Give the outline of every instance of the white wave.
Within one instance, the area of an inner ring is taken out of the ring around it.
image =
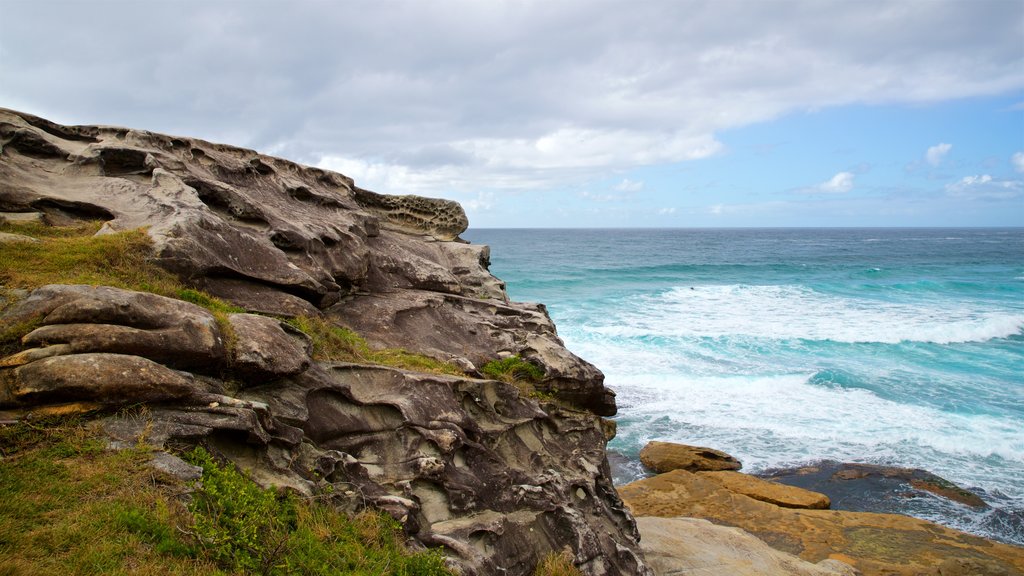
[[[964,485],[1001,490],[1024,504],[1024,426],[1012,419],[983,415],[954,415],[931,407],[894,402],[862,389],[850,389],[813,385],[808,374],[791,374],[770,376],[694,377],[679,374],[633,373],[611,371],[607,374],[609,385],[616,389],[624,420],[620,422],[618,444],[626,451],[637,450],[651,439],[672,441],[721,449],[740,458],[746,470],[755,471],[824,459],[847,461],[870,461],[925,469]]]
[[[586,328],[604,336],[733,337],[822,340],[856,343],[870,342],[893,343],[916,341],[945,344],[959,342],[983,341],[1011,336],[1024,330],[1024,312],[1001,309],[983,309],[977,305],[924,302],[890,302],[825,294],[799,286],[724,285],[673,289],[660,295],[637,297],[626,303],[626,307],[605,322]]]

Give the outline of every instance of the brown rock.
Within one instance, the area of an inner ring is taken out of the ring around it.
[[[754,536],[737,528],[716,525],[706,520],[691,518],[665,518],[642,516],[636,519],[641,535],[641,545],[647,560],[656,575],[717,574],[733,576],[854,576],[858,572],[851,566],[840,563],[813,564],[790,554],[772,548]]]
[[[716,471],[714,472],[699,472],[699,476],[712,480],[731,492],[745,495],[758,500],[779,506],[790,508],[825,509],[830,508],[830,500],[826,495],[795,487],[769,481],[753,476],[732,471]]]
[[[620,487],[619,493],[636,516],[685,517],[700,518],[740,528],[758,537],[774,548],[796,555],[809,562],[818,562],[831,558],[838,558],[853,565],[867,576],[941,576],[940,565],[953,559],[961,559],[985,568],[979,575],[1019,575],[1024,573],[1024,548],[994,542],[922,520],[893,514],[783,508],[729,491],[702,475],[677,470]]]
[[[644,465],[658,473],[668,472],[674,470],[703,471],[739,470],[742,466],[740,462],[726,453],[713,449],[665,442],[651,441],[640,451],[640,459]]]

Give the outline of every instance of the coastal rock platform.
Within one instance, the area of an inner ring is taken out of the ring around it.
[[[831,559],[848,563],[865,575],[934,576],[964,575],[997,576],[1019,576],[1024,574],[1024,548],[991,541],[918,519],[900,515],[830,510],[784,508],[732,491],[704,475],[677,470],[621,486],[618,492],[636,517],[671,518],[685,517],[705,519],[720,525],[739,528],[755,536],[775,549],[792,554],[812,564]]]

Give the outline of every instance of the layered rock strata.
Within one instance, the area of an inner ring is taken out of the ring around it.
[[[103,220],[100,234],[145,227],[155,244],[158,262],[190,284],[247,310],[220,320],[199,306],[159,296],[107,287],[50,285],[23,297],[13,290],[4,291],[4,325],[32,323],[19,352],[0,360],[0,407],[8,418],[145,404],[144,414],[109,416],[104,427],[116,442],[145,441],[166,448],[202,442],[240,465],[262,484],[286,486],[306,495],[329,494],[341,510],[372,506],[389,511],[419,544],[442,547],[462,573],[526,575],[547,552],[568,549],[585,574],[649,574],[640,554],[635,524],[613,489],[604,449],[606,425],[600,417],[615,414],[614,397],[597,369],[566,350],[543,306],[509,302],[502,283],[488,273],[489,250],[458,240],[467,220],[457,203],[409,196],[389,197],[360,189],[346,176],[224,145],[121,128],[59,125],[30,115],[0,109],[0,213],[57,225],[83,220]],[[373,345],[399,347],[459,365],[467,376],[438,376],[373,365],[313,361],[307,337],[275,317],[318,316],[360,332]],[[557,400],[538,402],[509,384],[478,378],[484,362],[518,355],[545,372],[536,388]]]

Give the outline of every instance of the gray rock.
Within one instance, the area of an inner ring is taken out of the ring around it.
[[[23,345],[46,347],[49,353],[76,354],[90,352],[101,352],[141,356],[172,367],[210,373],[218,372],[226,360],[223,340],[214,318],[208,311],[193,304],[156,295],[113,288],[75,285],[51,285],[38,289],[1,316],[4,321],[13,323],[39,317],[43,325],[24,336]],[[57,351],[53,345],[65,345]]]
[[[206,390],[205,386],[188,374],[172,370],[160,364],[141,357],[117,354],[90,353],[49,357],[7,370],[0,370],[0,407],[83,401],[89,401],[112,405],[160,402],[183,399]]]
[[[145,441],[161,447],[201,442],[235,462],[258,482],[321,496],[329,483],[334,504],[343,511],[372,505],[390,513],[422,544],[441,545],[464,574],[528,575],[547,552],[567,548],[586,575],[649,574],[641,556],[634,522],[612,487],[604,447],[609,427],[597,416],[615,414],[614,395],[604,387],[601,371],[565,349],[543,305],[510,303],[502,282],[489,273],[489,250],[457,239],[467,226],[464,210],[454,202],[410,196],[386,196],[363,190],[345,176],[224,145],[115,127],[66,127],[19,112],[0,111],[0,212],[37,212],[48,225],[102,219],[101,235],[145,226],[155,245],[157,262],[190,284],[254,312],[279,316],[318,316],[358,331],[374,347],[396,347],[453,362],[471,374],[490,361],[517,354],[543,369],[546,377],[536,386],[578,408],[548,402],[542,407],[514,387],[494,381],[435,376],[381,367],[311,363],[306,340],[275,320],[243,314],[232,316],[233,350],[208,311],[182,302],[104,287],[48,286],[9,306],[0,323],[40,320],[20,351],[0,361],[0,408],[45,410],[57,403],[81,401],[110,406],[141,402],[150,406],[145,417],[115,416],[105,419],[105,431],[117,442]]]
[[[163,451],[158,451],[153,454],[153,458],[150,460],[149,464],[153,469],[183,481],[193,481],[202,477],[202,468],[188,463],[176,456]]]
[[[311,343],[306,335],[284,323],[272,318],[249,314],[231,314],[228,319],[236,337],[233,352],[232,369],[244,379],[247,386],[264,382],[298,374],[307,369],[310,364]]]

